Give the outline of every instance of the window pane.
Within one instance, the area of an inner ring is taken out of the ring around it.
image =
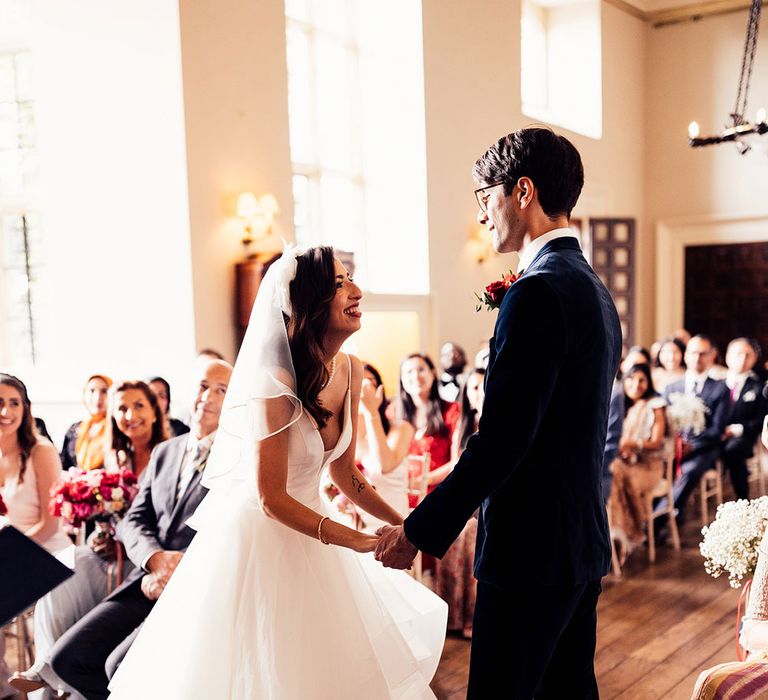
[[[30,52],[23,52],[16,55],[15,65],[16,69],[16,98],[20,101],[30,100],[33,98],[32,81],[32,61]]]
[[[12,55],[0,55],[0,102],[6,102],[15,101],[16,97],[15,76],[14,61]]]
[[[308,177],[303,175],[294,175],[292,180],[294,204],[294,223],[296,235],[296,242],[302,246],[311,246],[313,242],[312,237],[310,212],[311,207],[310,198],[310,182]]]
[[[359,252],[361,235],[363,228],[363,193],[362,188],[345,178],[327,175],[322,177],[320,186],[321,208],[323,218],[322,227],[322,243],[335,246],[353,252]]]
[[[305,21],[309,21],[309,4],[308,0],[286,0],[285,5],[285,12],[286,16],[294,18],[298,20]]]
[[[18,147],[19,143],[19,118],[18,107],[16,103],[0,103],[0,149],[14,149]]]
[[[321,30],[343,38],[350,37],[350,32],[348,6],[346,0],[312,0],[313,9],[314,23]]]
[[[316,47],[319,149],[320,162],[323,166],[349,172],[354,170],[353,144],[356,135],[352,121],[353,101],[357,95],[352,78],[354,57],[348,49],[337,43],[318,37]]]
[[[287,31],[288,98],[289,102],[289,130],[292,161],[308,164],[315,162],[314,152],[313,119],[314,113],[311,82],[312,75],[309,57],[309,44],[306,34],[294,27],[289,27]]]

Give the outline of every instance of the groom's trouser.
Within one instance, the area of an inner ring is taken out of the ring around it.
[[[596,607],[601,587],[600,580],[569,587],[543,586],[537,588],[505,590],[479,581],[474,619],[467,700],[533,700],[597,700],[598,691],[594,670],[594,657],[596,641]]]
[[[141,579],[137,579],[99,604],[59,638],[52,650],[50,663],[55,673],[68,685],[72,687],[89,700],[105,700],[109,695],[106,663],[112,652],[146,619],[155,602],[147,599],[141,591]]]

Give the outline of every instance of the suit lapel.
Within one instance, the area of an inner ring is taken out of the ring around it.
[[[187,445],[187,441],[182,439],[178,441],[176,448],[173,453],[168,455],[168,459],[172,460],[171,468],[167,470],[166,474],[167,478],[165,490],[165,506],[166,512],[172,515],[176,505],[176,496],[180,475],[180,471],[183,463],[185,450]]]
[[[196,469],[189,483],[183,493],[176,502],[170,518],[171,527],[173,526],[179,516],[184,510],[187,501],[192,493],[196,492],[200,484],[201,478],[201,472]]]

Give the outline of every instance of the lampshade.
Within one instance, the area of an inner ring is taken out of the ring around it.
[[[242,218],[251,219],[262,214],[262,212],[259,201],[253,193],[249,192],[244,192],[239,195],[237,199],[236,210],[236,215]]]

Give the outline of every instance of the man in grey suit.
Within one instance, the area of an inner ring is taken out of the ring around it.
[[[117,536],[124,544],[127,554],[136,567],[113,593],[95,607],[57,641],[51,652],[50,663],[55,673],[69,686],[90,700],[107,698],[109,678],[127,651],[130,643],[162,592],[195,534],[186,524],[208,491],[201,485],[201,477],[216,430],[232,367],[224,361],[214,360],[203,368],[194,405],[191,432],[160,444],[154,449],[147,469],[148,473],[130,509],[117,528]]]

